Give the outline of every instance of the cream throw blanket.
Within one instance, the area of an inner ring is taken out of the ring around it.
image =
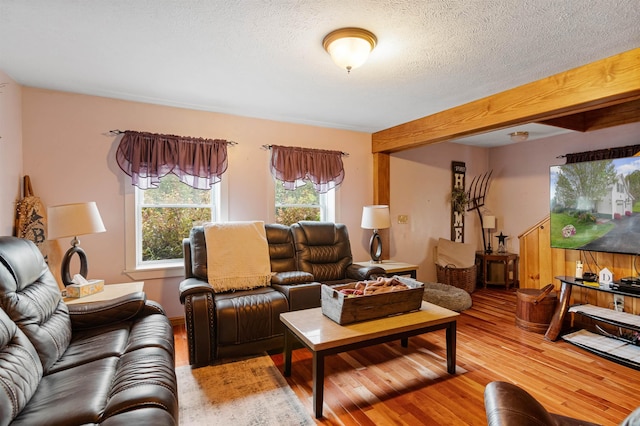
[[[204,230],[207,249],[207,260],[208,280],[216,293],[234,290],[252,289],[269,285],[271,276],[269,252],[264,224],[261,220],[253,222],[241,222],[209,223],[204,225]]]

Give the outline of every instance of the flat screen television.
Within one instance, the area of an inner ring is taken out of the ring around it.
[[[550,167],[550,219],[551,247],[557,248],[640,255],[640,157],[628,157],[619,159],[582,162]]]

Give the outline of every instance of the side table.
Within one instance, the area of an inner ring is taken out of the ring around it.
[[[72,304],[92,302],[110,300],[124,295],[143,291],[144,282],[128,282],[130,283],[110,284],[105,284],[103,291],[86,296],[85,297],[75,298],[66,297],[63,299],[66,304]]]
[[[518,255],[514,253],[486,253],[479,251],[476,254],[476,262],[478,273],[478,284],[485,288],[489,285],[504,285],[508,291],[511,286],[518,287]]]
[[[416,279],[417,277],[417,273],[418,265],[401,262],[399,262],[392,260],[384,260],[379,263],[368,261],[353,262],[353,264],[365,267],[370,266],[377,266],[383,268],[386,272],[386,276],[400,275],[404,275],[408,274],[411,278]]]

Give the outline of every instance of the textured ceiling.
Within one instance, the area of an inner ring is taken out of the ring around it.
[[[22,85],[277,120],[369,132],[375,132],[640,46],[640,0],[435,0],[429,1],[377,0],[208,0],[0,0],[0,68]],[[366,64],[349,74],[335,66],[321,46],[325,34],[344,26],[360,26],[375,33],[379,42]]]

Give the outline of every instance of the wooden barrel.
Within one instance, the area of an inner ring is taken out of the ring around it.
[[[516,319],[516,325],[522,329],[539,333],[545,333],[548,328],[555,310],[557,301],[556,294],[553,290],[554,288],[552,283],[541,289],[518,289],[517,294]]]

